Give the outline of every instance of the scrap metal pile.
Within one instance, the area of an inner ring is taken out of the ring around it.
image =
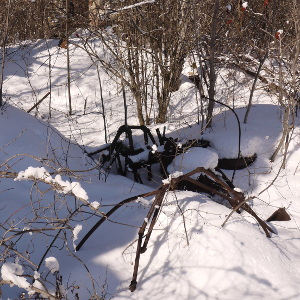
[[[164,178],[168,177],[167,167],[173,160],[176,156],[185,152],[189,149],[195,147],[199,147],[206,148],[210,146],[210,142],[203,139],[196,139],[188,140],[183,142],[171,137],[166,137],[165,128],[162,134],[159,129],[156,129],[158,139],[157,143],[150,130],[145,126],[133,126],[123,125],[118,130],[112,143],[106,145],[95,151],[87,154],[92,157],[100,153],[100,168],[108,173],[114,165],[118,173],[124,176],[127,176],[129,172],[134,174],[134,180],[137,182],[142,183],[142,179],[139,173],[139,169],[146,169],[148,174],[148,180],[153,179],[152,168],[153,164],[159,163],[161,174]],[[239,169],[244,168],[252,163],[256,158],[256,154],[252,157],[241,157],[238,159],[220,159],[218,167],[222,169]],[[140,130],[143,134],[144,146],[136,148],[133,139],[133,130]],[[121,135],[125,135],[125,139],[121,140]],[[152,145],[149,144],[151,141]]]
[[[76,247],[77,252],[98,227],[109,219],[112,214],[124,205],[134,202],[139,198],[143,198],[155,196],[144,222],[140,228],[138,234],[138,241],[133,276],[129,288],[132,292],[136,289],[140,255],[146,251],[149,240],[163,204],[166,193],[170,191],[181,190],[189,190],[202,193],[206,193],[212,196],[216,195],[227,201],[234,211],[239,213],[243,210],[256,219],[258,223],[264,231],[267,237],[271,237],[271,233],[274,233],[273,229],[255,213],[253,209],[248,205],[247,200],[243,192],[236,188],[232,182],[218,166],[215,171],[198,166],[193,171],[174,177],[170,176],[168,180],[163,181],[162,185],[153,191],[125,199],[116,205],[103,216],[84,237]],[[192,147],[208,147],[210,142],[203,140],[189,140],[183,144],[172,138],[167,138],[164,131],[162,135],[157,128],[157,134],[159,141],[159,146],[150,131],[146,126],[125,126],[120,127],[112,143],[101,149],[89,154],[91,156],[101,152],[101,167],[106,168],[108,170],[116,163],[119,174],[126,175],[130,170],[134,175],[136,182],[143,182],[138,172],[139,168],[146,168],[148,172],[148,179],[152,179],[152,173],[151,166],[155,163],[160,163],[162,175],[166,178],[168,176],[167,167],[177,155]],[[144,138],[145,147],[134,149],[132,130],[142,130]],[[240,168],[253,162],[255,158],[242,162],[240,161],[234,161],[235,167]],[[120,136],[125,132],[128,142],[121,141]],[[152,146],[149,145],[149,139],[152,143]],[[155,152],[153,149],[153,145],[155,145]]]

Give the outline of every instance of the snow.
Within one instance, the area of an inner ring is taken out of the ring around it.
[[[59,174],[55,176],[54,182],[58,184],[59,186],[58,191],[60,191],[65,194],[71,193],[75,195],[75,196],[79,198],[87,201],[89,198],[85,190],[82,188],[80,183],[78,182],[71,182],[62,180],[61,174],[60,176]]]
[[[79,233],[82,229],[83,226],[80,224],[76,224],[75,228],[73,230],[73,246],[75,250],[76,247],[75,242],[78,238]]]
[[[45,168],[43,167],[33,168],[35,167],[30,166],[24,171],[19,172],[17,177],[14,180],[16,181],[32,179],[38,179],[43,180],[46,182],[50,183],[53,181],[51,175],[47,172]]]
[[[36,279],[36,280],[40,278],[40,276],[39,272],[35,271],[34,272],[34,279]]]
[[[175,158],[169,166],[167,172],[172,173],[176,171],[182,172],[184,174],[194,170],[198,167],[202,167],[206,169],[214,169],[218,164],[218,157],[217,153],[207,148],[195,147],[196,148],[191,148],[186,152],[175,157]]]
[[[154,144],[152,147],[152,151],[150,151],[154,154],[158,149],[157,145]]]
[[[78,286],[79,299],[89,299],[94,292],[104,299],[149,299],[166,300],[243,299],[248,300],[289,299],[296,300],[300,298],[300,261],[299,257],[300,237],[299,145],[300,141],[299,118],[294,119],[296,126],[289,150],[286,167],[274,182],[282,161],[282,152],[273,164],[268,160],[281,136],[280,110],[271,97],[260,87],[255,91],[248,124],[241,124],[241,154],[246,157],[257,153],[257,161],[246,169],[236,171],[234,184],[249,197],[256,196],[248,203],[264,221],[278,208],[285,207],[292,220],[286,222],[273,221],[269,224],[276,232],[269,240],[252,217],[245,212],[232,214],[225,226],[221,226],[232,210],[205,195],[186,191],[167,191],[161,209],[146,251],[140,258],[137,290],[132,294],[128,289],[132,275],[139,228],[144,222],[154,197],[142,197],[121,207],[98,228],[78,252],[71,245],[77,243],[99,220],[99,211],[106,212],[122,200],[154,190],[163,183],[160,175],[150,182],[143,178],[144,185],[134,182],[131,173],[128,179],[111,171],[107,176],[86,153],[100,148],[105,142],[102,112],[100,108],[96,69],[81,50],[71,44],[72,62],[72,97],[75,115],[67,116],[66,71],[65,49],[57,49],[55,41],[39,41],[21,47],[11,46],[8,50],[8,61],[5,67],[4,95],[7,102],[1,110],[0,125],[4,133],[0,137],[0,150],[1,171],[14,172],[15,176],[1,178],[0,229],[2,238],[11,238],[6,243],[10,243],[27,259],[38,265],[47,250],[46,260],[42,261],[39,270],[24,259],[12,260],[16,253],[9,257],[2,256],[8,248],[1,244],[1,277],[13,283],[1,286],[3,299],[19,299],[20,291],[31,291],[29,282],[35,278],[34,287],[41,288],[40,279],[50,291],[55,283],[55,277],[51,273],[59,271],[64,286]],[[214,170],[219,158],[236,158],[238,154],[238,128],[236,119],[230,111],[217,107],[212,128],[201,133],[201,127],[197,124],[195,87],[188,80],[172,96],[168,124],[150,126],[151,132],[166,125],[166,134],[182,141],[202,137],[210,142],[210,148],[193,148],[177,157],[169,167],[170,179],[192,170],[199,166]],[[124,124],[123,99],[118,86],[110,80],[106,73],[101,71],[103,83],[109,142],[113,138],[119,126]],[[235,111],[242,121],[252,82],[243,74],[237,74],[236,77],[243,85],[218,82],[217,97],[223,99],[234,88],[236,98]],[[48,51],[52,54],[52,109],[50,118],[48,97],[31,115],[25,112],[47,93],[49,88]],[[137,124],[135,105],[128,91],[128,124]],[[72,288],[61,288],[64,293],[68,291],[67,297],[73,300]],[[27,66],[31,69],[28,77],[24,71]],[[85,115],[83,95],[87,100]],[[223,78],[227,78],[226,71],[221,69]],[[232,172],[226,170],[226,175],[231,179]],[[38,232],[44,228],[48,230],[42,234]],[[47,249],[54,240],[54,247]],[[12,236],[17,232],[21,232],[17,237]],[[142,138],[134,134],[134,139]],[[15,231],[7,231],[11,226]],[[271,188],[263,192],[272,183]]]
[[[88,196],[86,192],[81,186],[82,185],[78,182],[71,182],[62,180],[62,178],[60,174],[56,175],[54,179],[52,177],[46,170],[44,167],[40,167],[36,168],[32,167],[29,167],[24,171],[19,172],[17,176],[14,180],[16,181],[36,179],[41,180],[47,183],[52,184],[55,186],[58,191],[63,193],[66,194],[71,193],[77,197],[86,201],[88,200]]]
[[[248,2],[243,2],[242,5],[242,6],[245,10],[248,6]]]
[[[30,229],[30,227],[29,226],[25,226],[23,229],[24,232],[25,230],[30,232],[28,232],[31,236],[32,234],[33,233],[29,231]]]
[[[127,290],[125,283],[122,287],[126,289],[114,297],[117,299],[171,299],[175,296],[180,299],[237,299],[242,296],[251,299],[278,299],[292,297],[298,293],[298,288],[296,284],[292,284],[294,276],[299,274],[298,270],[292,266],[288,257],[282,255],[281,251],[252,224],[248,222],[242,217],[235,213],[224,228],[220,226],[223,218],[231,212],[228,208],[213,202],[206,197],[190,192],[176,192],[176,194],[170,193],[167,199],[167,205],[163,209],[156,229],[151,236],[152,246],[141,257],[141,270],[147,269],[147,272],[141,272],[138,281],[139,288],[133,293]],[[126,283],[130,282],[131,272],[125,270],[132,260],[127,260],[127,265],[120,259],[114,263],[109,263],[114,270],[120,265],[119,270],[128,275],[123,277]],[[185,222],[177,206],[171,204],[178,200],[184,212]],[[105,257],[96,259],[95,263],[105,263]],[[109,255],[115,255],[116,250],[112,250]],[[184,221],[187,232],[187,238],[184,231]],[[166,208],[168,213],[164,213]]]
[[[177,171],[173,172],[173,173],[169,175],[167,179],[163,179],[162,182],[164,184],[169,184],[171,183],[171,179],[173,178],[177,178],[183,175],[183,172]]]
[[[126,6],[122,8],[117,10],[117,11],[121,11],[130,9],[138,7],[146,4],[150,4],[155,3],[156,0],[146,0],[139,2],[135,4]]]
[[[145,206],[148,206],[149,205],[149,201],[142,197],[138,197],[136,201],[136,203],[139,203]]]
[[[134,163],[144,162],[148,160],[149,152],[146,148],[145,150],[138,154],[129,156],[130,160]]]
[[[41,277],[40,273],[36,271],[34,271],[34,276],[33,276],[35,280],[33,284],[33,287],[37,288],[42,291],[44,291],[44,287],[43,286],[39,280]],[[30,293],[29,291],[29,295],[34,295],[35,293],[35,292],[33,289]]]
[[[22,274],[23,276],[23,267],[19,264],[17,263],[7,262],[2,265],[1,270],[1,276],[3,280],[6,280],[12,283],[12,285],[17,285],[17,286],[26,290],[29,289],[30,285],[28,281],[27,281],[25,277],[21,277]]]
[[[96,210],[100,208],[101,205],[100,204],[98,201],[92,201],[94,202],[90,203],[91,207],[92,207]]]
[[[51,272],[52,273],[58,272],[59,270],[59,264],[56,258],[54,257],[49,257],[45,259],[45,265]]]

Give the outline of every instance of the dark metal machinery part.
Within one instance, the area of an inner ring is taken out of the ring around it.
[[[234,190],[234,185],[229,180],[224,173],[219,178],[212,170],[207,170],[200,166],[191,172],[176,178],[172,178],[170,183],[164,184],[154,191],[125,199],[115,206],[100,219],[84,237],[80,242],[76,248],[76,252],[80,249],[86,241],[100,225],[108,219],[116,210],[124,205],[132,202],[141,197],[147,197],[155,195],[155,199],[152,204],[146,217],[147,220],[151,220],[149,227],[148,222],[145,220],[139,230],[138,235],[138,240],[133,275],[129,288],[132,292],[136,289],[140,255],[146,251],[149,240],[158,216],[161,209],[165,193],[169,191],[176,190],[182,181],[188,181],[206,191],[214,195],[218,195],[229,202],[233,209],[240,207],[242,209],[255,218],[264,231],[267,237],[271,237],[270,233],[274,233],[273,229],[261,219],[257,215],[246,202],[244,194]],[[211,179],[215,184],[211,186],[190,177],[197,173],[203,173]],[[148,229],[146,235],[145,232],[148,225]]]

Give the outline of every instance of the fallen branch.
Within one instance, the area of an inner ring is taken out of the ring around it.
[[[28,110],[27,109],[27,113],[29,113],[35,108],[45,99],[50,95],[50,92],[49,92],[45,95],[44,95],[42,99],[38,101],[35,105]]]

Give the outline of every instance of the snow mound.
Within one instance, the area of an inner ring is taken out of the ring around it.
[[[215,134],[211,134],[210,141],[212,146],[217,152],[220,158],[226,158],[230,159],[238,157],[238,152],[239,146],[237,137],[224,134],[218,132]],[[241,149],[241,153],[243,157],[248,157],[252,156],[257,153],[257,149],[260,149],[262,144],[265,142],[264,138],[258,137],[249,137],[242,140],[240,145]]]
[[[175,158],[169,166],[168,171],[169,173],[180,172],[184,174],[188,173],[188,172],[192,171],[198,167],[202,167],[206,169],[214,169],[218,164],[218,157],[217,153],[207,148],[195,147],[196,148],[191,148],[186,152],[175,157]]]

